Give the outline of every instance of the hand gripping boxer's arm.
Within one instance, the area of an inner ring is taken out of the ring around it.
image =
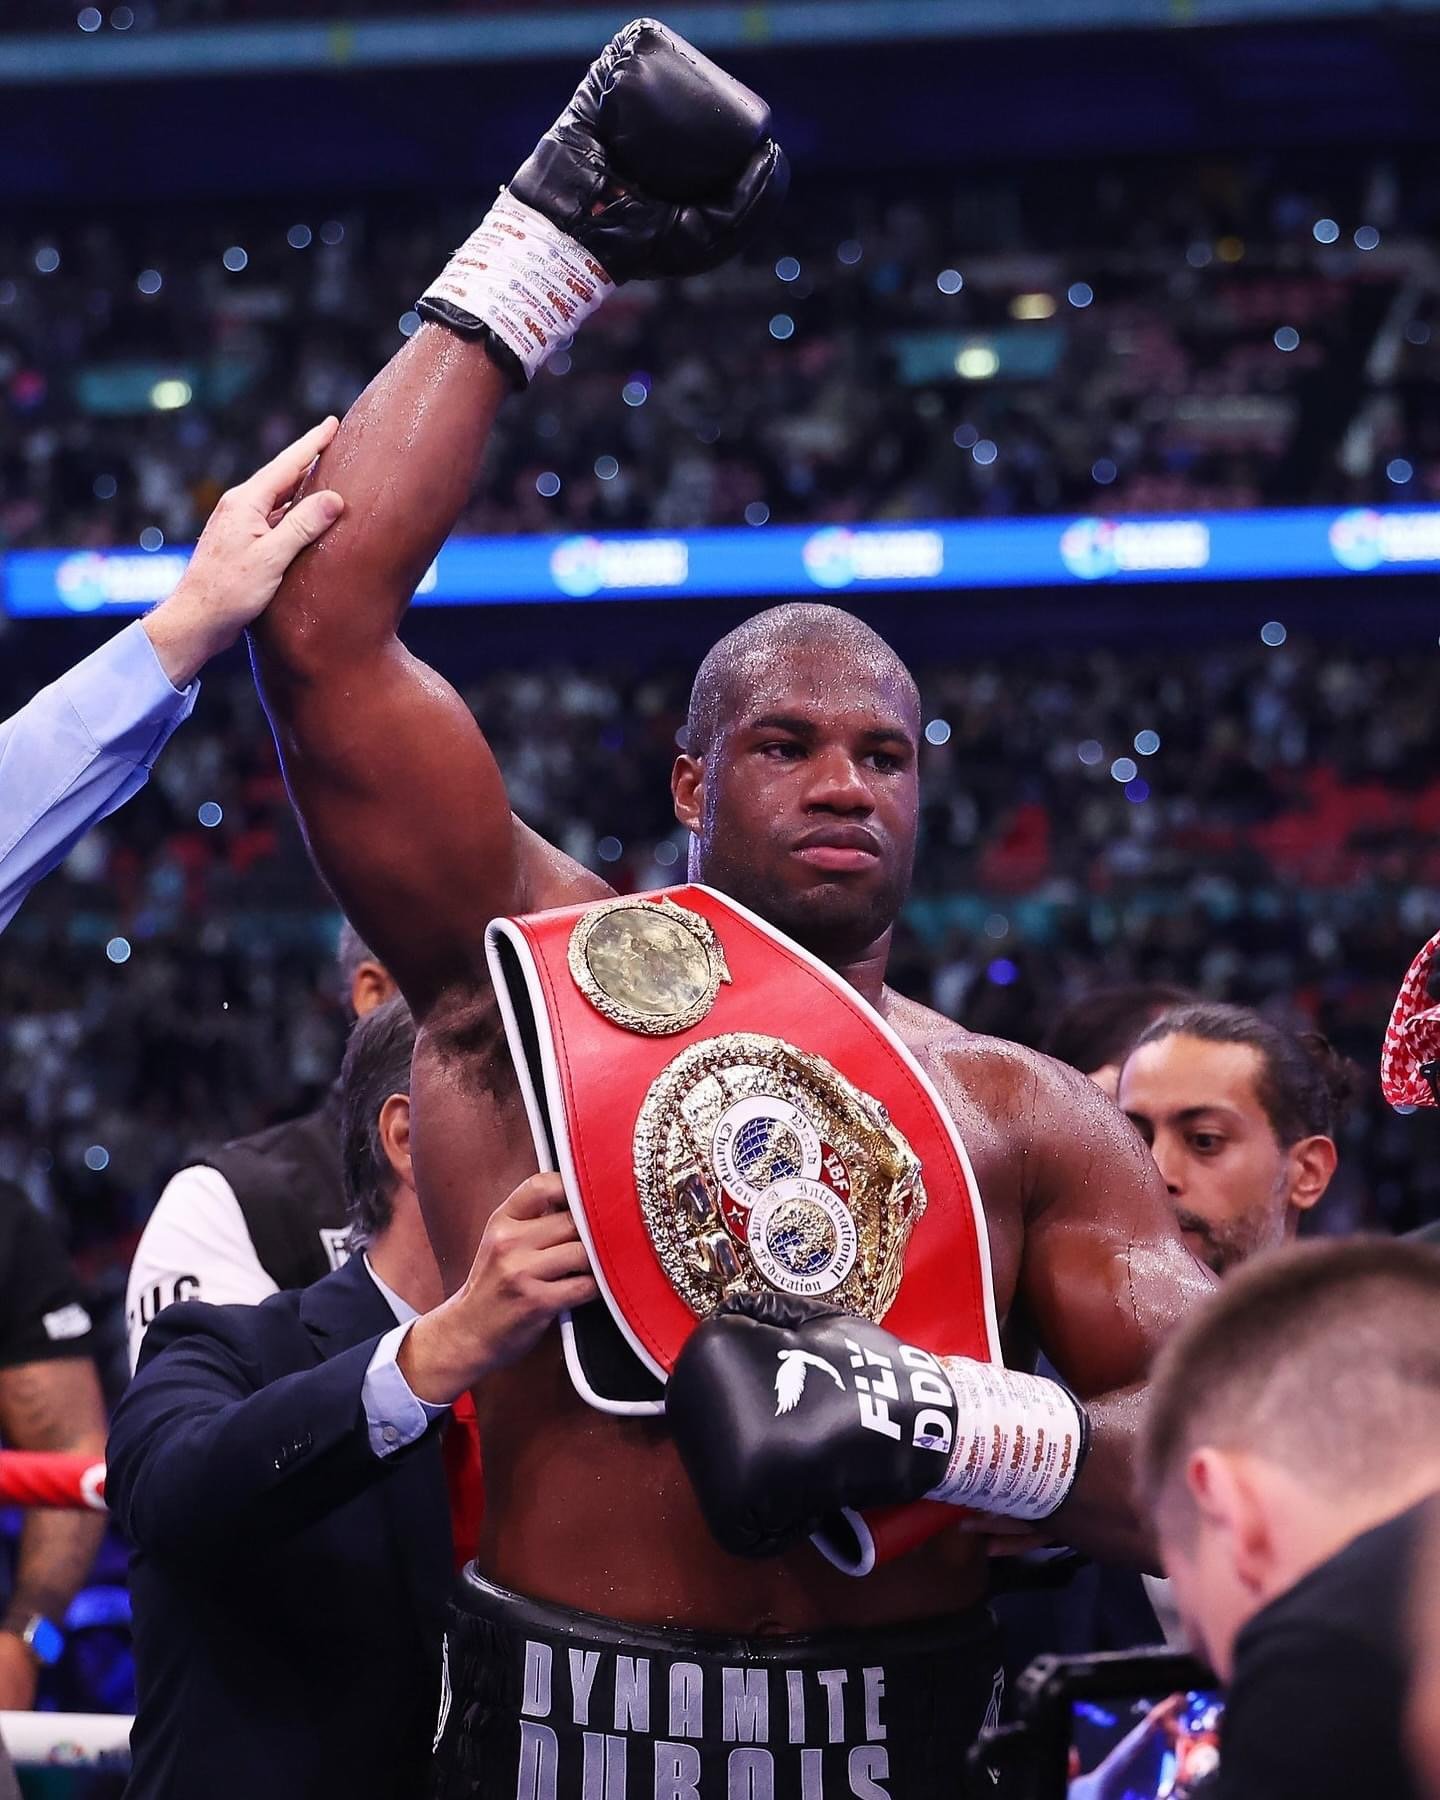
[[[838,1510],[926,1497],[1012,1518],[1049,1521],[1047,1532],[1113,1560],[1147,1561],[1150,1545],[1131,1502],[1131,1462],[1149,1359],[1188,1303],[1209,1290],[1211,1279],[1183,1245],[1149,1154],[1130,1126],[1094,1087],[1045,1059],[1014,1053],[1012,1129],[1028,1131],[1032,1190],[1027,1196],[1019,1298],[1048,1354],[1075,1392],[1050,1381],[957,1358],[936,1358],[861,1318],[768,1295],[723,1309],[691,1336],[667,1387],[667,1417],[711,1527],[724,1547],[746,1554],[770,1554],[816,1529]]]
[[[615,38],[487,217],[419,303],[426,322],[351,409],[316,478],[343,494],[347,514],[316,554],[300,560],[255,634],[259,672],[291,790],[317,862],[352,920],[388,966],[423,1024],[441,999],[484,986],[483,927],[495,914],[595,896],[605,887],[513,823],[496,762],[458,695],[402,647],[395,633],[411,594],[466,502],[494,416],[509,386],[530,377],[560,336],[574,332],[618,281],[706,270],[734,253],[783,196],[785,169],[763,102],[653,21],[636,21]]]

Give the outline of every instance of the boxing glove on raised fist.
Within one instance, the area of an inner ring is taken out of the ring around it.
[[[761,99],[659,22],[642,18],[623,28],[593,63],[569,104],[520,169],[485,220],[417,305],[423,316],[485,341],[508,372],[527,380],[561,338],[572,334],[614,284],[631,279],[695,273],[721,264],[778,210],[788,184],[787,160],[769,133],[769,110]]]
[[[1060,1384],[964,1358],[934,1356],[856,1315],[771,1293],[725,1301],[687,1340],[666,1388],[666,1417],[708,1524],[722,1548],[747,1556],[773,1554],[821,1528],[839,1512],[924,1497],[1030,1520],[1048,1517],[1066,1498],[1083,1461],[1089,1429],[1083,1408]]]

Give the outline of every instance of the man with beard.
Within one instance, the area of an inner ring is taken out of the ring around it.
[[[554,1334],[514,1367],[479,1380],[467,1276],[492,1209],[535,1169],[536,1156],[485,955],[485,927],[496,918],[606,900],[612,890],[512,817],[499,768],[465,704],[396,637],[408,599],[461,511],[499,403],[621,278],[699,271],[736,250],[775,193],[781,161],[761,102],[661,27],[643,20],[621,32],[479,230],[420,304],[426,322],[355,405],[322,472],[346,500],[346,521],[293,576],[256,634],[258,671],[293,795],[316,860],[350,917],[394,974],[420,1025],[412,1087],[418,1190],[450,1300],[410,1329],[397,1361],[418,1399],[441,1405],[475,1385],[488,1497],[477,1557],[452,1608],[438,1756],[445,1794],[709,1796],[716,1793],[914,1796],[942,1791],[995,1697],[984,1535],[951,1529],[855,1582],[801,1547],[752,1563],[718,1551],[670,1437],[654,1424],[587,1408],[571,1388]],[[918,813],[919,701],[911,675],[877,634],[842,611],[805,605],[761,613],[712,649],[694,683],[687,746],[671,774],[676,814],[691,834],[690,873],[789,937],[863,1011],[876,1010],[962,1141],[980,1195],[996,1307],[1017,1347],[1040,1343],[1089,1409],[1090,1455],[1052,1529],[1107,1554],[1144,1557],[1147,1542],[1128,1500],[1131,1458],[1149,1356],[1207,1279],[1181,1241],[1145,1147],[1098,1091],[1071,1072],[1016,1046],[975,1038],[884,985],[892,928],[910,881]]]
[[[1303,1216],[1322,1199],[1335,1172],[1338,1155],[1334,1138],[1353,1093],[1355,1071],[1318,1033],[1293,1033],[1249,1009],[1218,1003],[1197,1003],[1165,1013],[1142,1034],[1121,1068],[1117,1102],[1149,1144],[1172,1201],[1178,1224],[1195,1254],[1219,1276],[1257,1252],[1296,1237]]]

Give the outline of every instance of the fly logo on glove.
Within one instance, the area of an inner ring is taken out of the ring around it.
[[[1059,1383],[964,1357],[938,1356],[853,1313],[774,1293],[732,1296],[686,1341],[667,1388],[667,1418],[707,1520],[723,1547],[746,1554],[773,1554],[807,1533],[824,1535],[842,1512],[924,1498],[1030,1521],[1046,1519],[1067,1499],[1085,1457],[1088,1425],[1083,1406]]]
[[[910,1401],[915,1410],[911,1426],[911,1447],[949,1455],[955,1438],[954,1394],[939,1362],[929,1353],[904,1343],[898,1345],[899,1357],[906,1370]],[[898,1441],[903,1432],[885,1403],[901,1399],[892,1359],[881,1351],[846,1338],[852,1369],[870,1371],[854,1375],[862,1427]]]

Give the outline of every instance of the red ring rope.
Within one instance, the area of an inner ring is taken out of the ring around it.
[[[104,1510],[105,1462],[83,1454],[0,1450],[0,1503],[57,1508]]]

